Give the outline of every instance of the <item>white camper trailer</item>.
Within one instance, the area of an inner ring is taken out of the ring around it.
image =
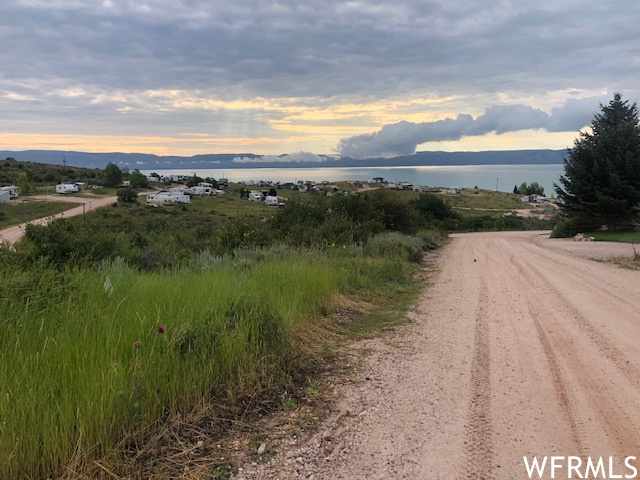
[[[195,186],[185,190],[185,194],[186,193],[193,195],[202,196],[211,195],[211,187],[199,186]]]
[[[279,202],[277,197],[275,196],[267,196],[265,200],[265,205],[268,206],[274,206],[278,207],[279,206]]]
[[[258,202],[262,201],[262,194],[259,192],[255,191],[251,191],[248,197],[249,201],[254,201]]]
[[[147,195],[147,204],[156,206],[161,205],[173,205],[177,203],[181,203],[183,204],[190,203],[190,196],[185,194],[176,193],[170,192],[159,192],[161,193]]]
[[[0,191],[3,192],[8,192],[9,195],[9,199],[14,199],[18,198],[18,191],[17,186],[13,185],[10,185],[6,186],[0,187]]]
[[[67,183],[63,184],[60,184],[56,185],[56,193],[61,194],[74,193],[79,191],[79,189],[77,185],[72,183]]]

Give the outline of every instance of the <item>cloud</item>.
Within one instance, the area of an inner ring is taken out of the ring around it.
[[[562,107],[552,109],[551,114],[530,106],[518,104],[514,105],[493,106],[486,109],[483,114],[474,119],[470,114],[460,114],[456,117],[430,122],[416,123],[404,121],[384,126],[377,132],[355,136],[340,140],[337,149],[342,156],[357,158],[409,155],[415,153],[417,145],[430,142],[459,140],[464,137],[485,135],[490,133],[501,134],[523,130],[538,129],[550,132],[576,131],[588,125],[598,107],[598,99],[570,100]]]
[[[600,2],[587,2],[578,9],[574,3],[546,0],[530,3],[487,0],[463,0],[452,2],[411,0],[354,2],[337,0],[258,2],[254,0],[156,0],[143,3],[131,0],[114,0],[99,2],[29,0],[4,0],[0,6],[0,18],[12,19],[0,32],[2,64],[11,66],[12,79],[57,79],[109,89],[199,89],[222,92],[230,98],[251,97],[308,97],[329,98],[344,96],[377,99],[425,91],[425,86],[441,94],[464,88],[487,92],[505,89],[505,85],[531,91],[548,90],[567,83],[574,86],[596,83],[599,87],[636,78],[637,71],[630,60],[638,50],[635,19],[640,15],[640,5],[630,1],[623,9],[613,9]]]
[[[298,152],[296,153],[277,156],[272,156],[240,157],[236,157],[232,160],[234,163],[245,164],[274,163],[274,162],[281,163],[311,163],[324,162],[328,161],[328,156],[320,155],[308,152]]]
[[[552,92],[575,90],[587,91],[620,90],[632,98],[638,95],[640,44],[637,32],[640,2],[626,2],[623,8],[613,8],[606,2],[540,0],[536,2],[481,0],[363,0],[280,0],[272,3],[253,0],[106,0],[90,2],[78,0],[3,0],[0,4],[0,106],[0,130],[25,133],[82,132],[88,135],[133,133],[149,136],[160,134],[206,134],[232,137],[276,139],[261,152],[276,152],[275,143],[287,135],[303,143],[280,145],[281,151],[309,150],[303,139],[318,135],[311,128],[297,136],[274,127],[274,120],[287,114],[275,107],[294,99],[298,105],[326,107],[326,112],[342,105],[375,105],[409,100],[457,98],[466,105],[450,104],[429,112],[434,119],[456,112],[475,112],[474,119],[462,114],[430,126],[434,137],[455,138],[461,128],[508,130],[513,122],[526,122],[519,112],[487,109],[481,121],[475,116],[489,105],[523,104],[542,109],[556,120],[545,128],[560,132],[581,115],[579,107],[555,114],[546,102]],[[327,119],[337,132],[322,138],[323,151],[329,151],[341,137],[403,120],[421,121],[398,112],[391,118],[361,111],[349,119],[354,128],[345,134],[343,118]],[[412,137],[420,137],[422,128],[403,123],[388,133],[402,137],[392,151],[409,151]],[[532,125],[545,119],[537,111],[528,110]],[[175,92],[174,96],[149,96],[147,92]],[[378,138],[382,145],[391,144],[392,138]],[[295,122],[277,124],[293,129]]]

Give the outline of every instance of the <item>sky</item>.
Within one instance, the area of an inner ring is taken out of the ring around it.
[[[185,155],[220,153],[288,154],[294,161],[317,160],[317,154],[361,157],[406,155],[417,151],[475,151],[571,147],[580,130],[588,126],[595,114],[619,92],[632,103],[640,97],[640,2],[629,0],[401,0],[386,1],[325,0],[1,0],[0,15],[0,150],[43,149]]]

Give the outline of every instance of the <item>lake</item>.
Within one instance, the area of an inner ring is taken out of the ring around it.
[[[512,192],[515,185],[519,185],[523,182],[537,182],[543,186],[546,194],[551,194],[553,190],[552,186],[564,172],[564,164],[546,164],[542,165],[474,165],[452,166],[400,166],[378,167],[268,168],[208,169],[195,170],[191,169],[143,170],[146,175],[153,171],[162,176],[174,174],[191,175],[195,172],[199,177],[228,178],[231,182],[256,181],[262,180],[283,182],[290,181],[307,180],[316,182],[353,180],[368,181],[375,177],[381,177],[390,182],[406,181],[415,185],[445,187],[477,188]]]

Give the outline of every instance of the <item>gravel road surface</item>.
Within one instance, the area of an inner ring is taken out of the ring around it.
[[[631,255],[628,245],[550,240],[540,232],[456,234],[437,259],[439,271],[411,314],[412,323],[380,338],[363,341],[356,347],[369,351],[351,381],[335,387],[336,406],[316,432],[302,442],[275,445],[278,454],[267,462],[242,465],[236,479],[475,479],[529,479],[523,457],[577,456],[583,464],[578,471],[584,474],[586,461],[603,457],[609,478],[609,456],[613,456],[613,475],[633,474],[623,463],[626,456],[640,457],[640,273],[589,259],[595,257]],[[555,478],[569,478],[566,459],[562,468],[555,469]],[[548,464],[542,478],[552,478]],[[640,472],[640,460],[634,463]]]
[[[36,200],[64,202],[82,203],[83,205],[75,207],[60,213],[53,216],[55,218],[66,218],[83,214],[97,208],[112,204],[117,201],[117,197],[113,196],[100,198],[89,198],[69,196],[52,196],[43,195],[32,197]],[[40,224],[47,224],[51,217],[45,217],[1,230],[0,231],[0,242],[7,241],[12,244],[17,242],[24,234],[27,223]]]

